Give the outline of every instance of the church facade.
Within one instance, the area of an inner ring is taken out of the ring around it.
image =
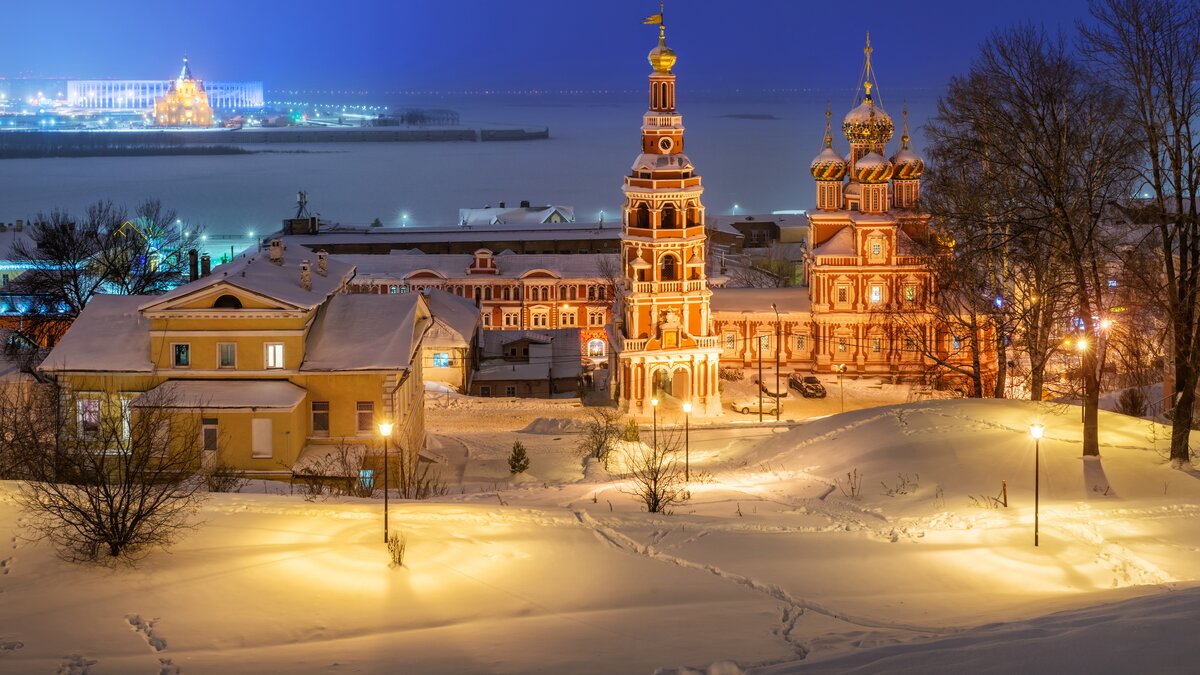
[[[179,77],[171,83],[165,95],[155,100],[154,111],[155,124],[161,127],[209,127],[213,125],[213,114],[203,82],[196,80],[191,73],[188,60],[185,56]]]

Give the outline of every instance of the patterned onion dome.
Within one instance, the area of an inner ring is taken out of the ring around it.
[[[811,173],[817,181],[839,181],[843,179],[846,173],[847,165],[845,160],[828,145],[818,156],[814,158],[810,166]]]
[[[894,172],[894,165],[881,155],[875,152],[869,152],[854,164],[854,177],[860,182],[866,184],[882,183],[890,180]]]
[[[924,169],[924,163],[922,158],[908,148],[906,143],[890,160],[894,167],[894,177],[898,179],[915,179],[920,177]]]
[[[890,116],[880,107],[875,105],[868,86],[867,92],[862,103],[847,114],[843,120],[842,129],[845,136],[849,142],[871,145],[882,145],[887,143],[892,137],[894,133],[894,124]]]
[[[665,74],[671,74],[672,68],[677,61],[677,57],[675,52],[665,44],[665,38],[660,36],[659,44],[648,53],[648,60],[655,72]]]

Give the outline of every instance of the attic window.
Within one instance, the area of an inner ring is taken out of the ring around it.
[[[232,309],[242,309],[242,302],[235,296],[228,294],[224,294],[217,298],[213,305],[213,308]]]

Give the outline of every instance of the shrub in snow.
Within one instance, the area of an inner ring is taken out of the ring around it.
[[[1116,412],[1127,415],[1136,417],[1140,417],[1145,414],[1148,401],[1144,390],[1140,387],[1133,387],[1122,391],[1117,401]]]
[[[677,430],[659,433],[657,443],[649,446],[642,443],[628,444],[624,458],[631,482],[631,487],[625,491],[641,500],[647,508],[648,512],[669,514],[673,506],[686,503],[691,497],[685,480],[683,463],[681,459],[683,441]]]
[[[529,465],[529,459],[527,455],[526,450],[520,441],[515,441],[512,446],[512,450],[508,459],[511,474],[517,474],[522,473],[528,469]]]
[[[621,440],[628,442],[638,442],[640,439],[640,428],[636,420],[629,419],[622,433]]]
[[[392,533],[389,537],[387,544],[392,567],[403,567],[406,550],[406,536],[402,533]]]
[[[607,464],[608,458],[615,444],[621,437],[621,417],[618,409],[605,407],[588,410],[588,419],[584,423],[578,444],[578,448],[584,456],[598,459]]]
[[[835,481],[838,487],[844,496],[851,499],[859,499],[861,495],[861,477],[856,468],[846,474],[845,480],[837,479]]]

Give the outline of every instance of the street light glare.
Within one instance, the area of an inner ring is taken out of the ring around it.
[[[1084,338],[1080,338],[1075,345],[1077,351],[1082,352],[1086,351],[1089,345],[1088,340]]]
[[[687,414],[691,414],[690,413],[692,410],[692,404],[689,402],[685,402],[682,407],[683,411]]]
[[[380,435],[386,437],[391,435],[393,430],[394,425],[390,422],[385,421],[378,424]]]
[[[1029,427],[1030,434],[1033,439],[1041,439],[1044,434],[1044,426],[1040,424],[1034,424]]]
[[[651,402],[652,406],[656,406],[659,404],[659,400],[655,397],[656,398],[652,398]]]

